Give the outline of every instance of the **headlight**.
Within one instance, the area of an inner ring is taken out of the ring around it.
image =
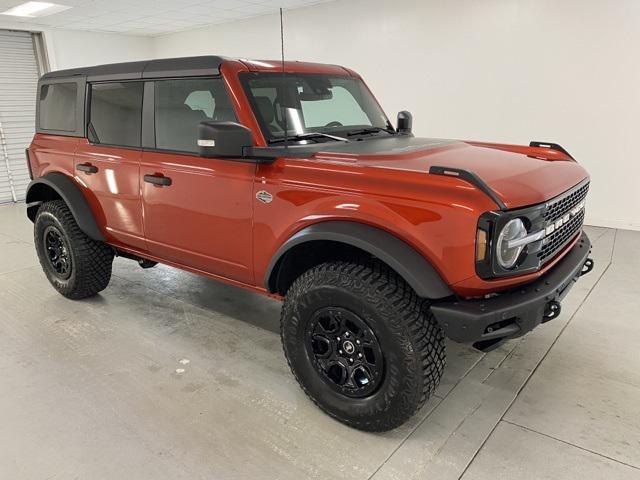
[[[521,239],[527,236],[527,231],[522,220],[517,218],[506,223],[498,237],[496,248],[496,258],[500,266],[505,269],[510,269],[515,265],[525,245],[513,241]]]

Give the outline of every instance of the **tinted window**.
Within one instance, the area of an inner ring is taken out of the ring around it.
[[[96,84],[92,85],[91,92],[90,120],[89,125],[89,138],[96,143],[136,147],[140,147],[141,131],[141,119],[143,88],[142,82],[127,82],[125,83],[116,83]]]
[[[331,94],[326,97],[319,100],[306,101],[301,98],[300,103],[303,117],[308,128],[323,127],[329,124],[336,123],[343,125],[359,125],[372,126],[371,121],[351,92],[341,86],[335,86],[331,88]],[[302,97],[303,91],[303,87],[298,87],[299,93]]]
[[[160,149],[190,152],[197,152],[197,146],[198,126],[200,122],[209,120],[218,121],[236,121],[234,112],[222,80],[217,79],[196,79],[164,80],[155,82],[155,122],[156,146]]]
[[[58,84],[41,85],[39,105],[39,127],[43,129],[74,132],[76,129],[76,115],[77,83],[56,83]]]
[[[270,143],[283,141],[286,127],[288,137],[310,133],[326,133],[341,136],[366,128],[386,131],[392,134],[392,128],[385,115],[371,94],[360,79],[348,76],[333,76],[321,74],[284,74],[279,73],[241,73],[241,80],[266,138]],[[321,141],[336,141],[329,139],[325,139]]]

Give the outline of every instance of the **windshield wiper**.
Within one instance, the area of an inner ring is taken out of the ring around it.
[[[351,136],[369,134],[377,133],[382,132],[386,132],[390,134],[395,134],[395,131],[388,128],[374,127],[368,127],[363,129],[353,130],[348,132],[346,136]]]
[[[350,142],[347,138],[342,137],[328,134],[320,132],[306,132],[308,133],[298,134],[286,137],[286,141],[309,140],[314,140],[318,138],[329,138],[338,141]],[[285,142],[285,138],[272,139],[269,143],[278,143]]]

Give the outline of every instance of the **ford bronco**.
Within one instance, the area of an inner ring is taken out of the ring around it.
[[[159,262],[283,300],[281,334],[285,356],[301,388],[323,410],[341,422],[363,430],[384,431],[401,425],[423,405],[439,383],[445,363],[445,337],[487,351],[558,316],[562,299],[580,276],[591,270],[590,241],[582,231],[589,176],[559,144],[538,142],[525,146],[414,137],[410,113],[401,111],[394,127],[357,72],[338,66],[296,62],[234,60],[214,55],[98,66],[46,73],[39,81],[36,133],[26,155],[33,181],[27,191],[27,215],[34,223],[35,246],[45,275],[56,290],[72,300],[95,295],[109,285],[114,256],[132,259],[147,269]]]

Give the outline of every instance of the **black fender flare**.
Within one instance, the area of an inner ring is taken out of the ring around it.
[[[42,196],[42,185],[46,186],[56,192],[68,206],[75,220],[79,227],[86,235],[95,240],[104,242],[105,238],[97,223],[86,199],[80,189],[71,178],[64,174],[59,172],[52,172],[34,180],[28,185],[26,196],[26,202],[28,206],[28,215],[31,220],[35,222],[35,216],[29,212],[31,205],[40,203],[47,198]]]
[[[269,293],[274,291],[272,280],[276,266],[286,253],[295,246],[308,242],[320,240],[329,240],[353,246],[365,251],[379,259],[390,267],[408,283],[421,298],[438,299],[455,295],[428,260],[411,246],[399,238],[381,229],[366,224],[349,221],[327,221],[314,224],[304,228],[292,236],[280,247],[272,258],[266,272],[264,285]]]

